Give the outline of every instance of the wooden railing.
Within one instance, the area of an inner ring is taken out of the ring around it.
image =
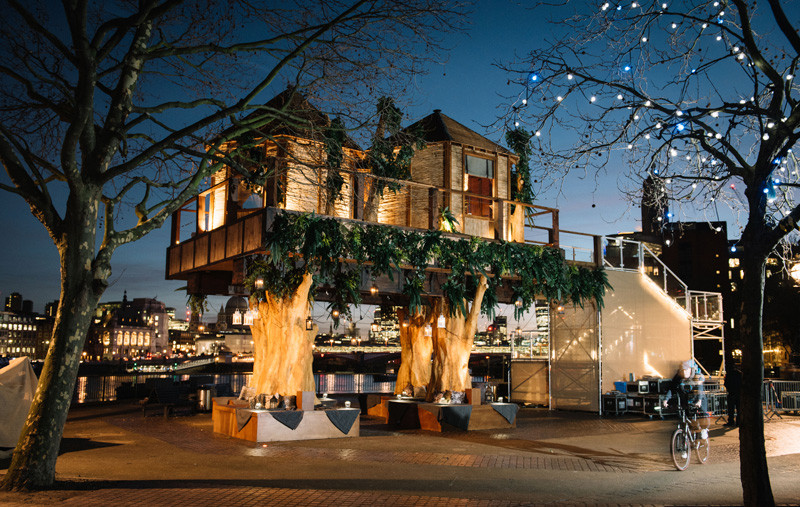
[[[338,202],[333,217],[365,221],[369,210],[365,191],[367,184],[379,179],[396,187],[397,191],[385,190],[373,215],[373,223],[418,229],[441,229],[442,208],[447,206],[458,222],[452,233],[518,242],[546,244],[559,247],[559,221],[557,209],[499,198],[491,198],[456,189],[450,189],[414,182],[375,177],[366,173],[353,173],[351,177],[349,193]],[[229,184],[230,180],[213,187],[188,202],[172,216],[171,243],[168,248],[166,272],[168,279],[262,250],[268,222],[266,216],[267,210],[276,208],[234,209],[227,202],[214,204],[225,207],[221,210],[208,209],[206,196]],[[315,199],[304,194],[302,200],[293,201],[292,195],[287,195],[282,209],[325,215],[325,204],[321,195],[317,196],[316,205],[308,206]],[[492,217],[488,218],[472,216],[466,213],[464,202],[469,197],[492,200]],[[215,213],[224,213],[223,224],[205,231],[215,220],[208,219]],[[547,237],[537,238],[536,231],[545,231]],[[226,187],[224,195],[230,194]]]

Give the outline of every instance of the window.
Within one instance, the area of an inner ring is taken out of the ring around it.
[[[729,267],[733,268],[738,267],[739,267],[740,260],[737,258],[730,258],[729,261]]]
[[[494,186],[494,165],[493,160],[467,155],[465,161],[466,183],[465,188],[468,193],[488,197],[484,198],[473,196],[467,196],[465,200],[466,209],[466,213],[470,215],[487,218],[492,218],[492,201]]]

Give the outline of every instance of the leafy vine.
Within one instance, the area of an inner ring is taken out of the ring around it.
[[[330,310],[349,316],[349,305],[361,302],[360,289],[362,267],[374,278],[399,272],[405,275],[403,293],[409,298],[409,312],[422,310],[426,272],[431,265],[449,272],[441,288],[452,313],[465,312],[465,301],[469,300],[473,291],[468,290],[478,275],[485,274],[489,282],[482,307],[484,314],[491,315],[498,303],[497,290],[502,284],[510,283],[515,299],[522,303],[514,310],[517,316],[532,306],[538,294],[551,301],[569,301],[582,306],[585,301],[595,299],[601,306],[608,283],[606,274],[601,268],[593,269],[567,265],[558,249],[544,246],[492,241],[479,238],[453,239],[436,230],[410,231],[384,225],[349,223],[314,215],[283,212],[275,216],[265,246],[268,254],[250,259],[245,282],[253,302],[264,299],[268,293],[279,299],[292,296],[306,273],[314,273],[314,289],[324,287],[331,296]]]

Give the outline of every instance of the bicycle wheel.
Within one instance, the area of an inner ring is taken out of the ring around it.
[[[695,448],[698,460],[701,464],[705,464],[707,462],[709,455],[709,439],[707,438],[703,439],[698,436],[698,440],[696,442],[696,448]]]
[[[688,439],[686,434],[682,428],[678,428],[673,432],[671,440],[671,445],[670,449],[673,462],[677,469],[681,471],[686,470],[690,461],[690,451]]]

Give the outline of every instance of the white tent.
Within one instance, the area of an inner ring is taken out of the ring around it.
[[[11,361],[9,365],[0,370],[0,417],[0,458],[10,456],[11,450],[3,451],[2,448],[12,448],[16,446],[36,390],[37,378],[32,368],[29,357],[21,357]]]

